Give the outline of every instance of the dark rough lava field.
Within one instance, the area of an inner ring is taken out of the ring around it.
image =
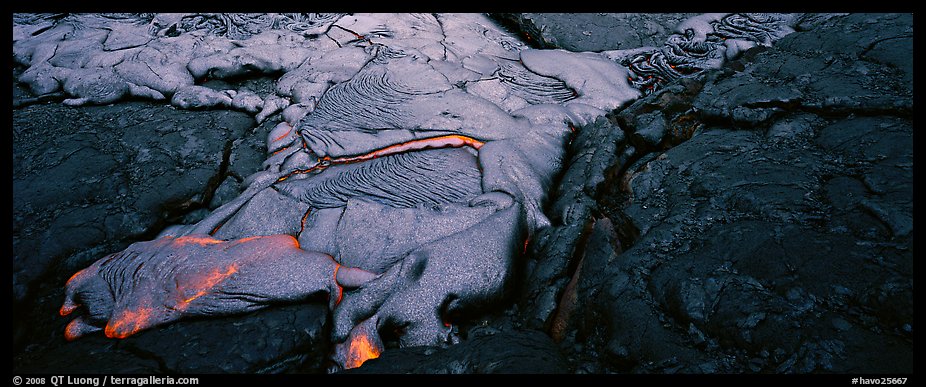
[[[291,16],[275,36],[235,17],[86,19],[63,15],[14,16],[13,110],[13,373],[374,373],[913,374],[913,14],[846,14],[772,18],[698,18],[697,14],[492,14],[484,15],[327,16],[304,20]],[[224,260],[182,265],[183,240],[208,247],[247,242],[287,234],[300,252],[321,252],[324,271],[301,272],[285,269],[257,248]],[[197,56],[184,68],[165,55],[146,79],[130,68],[166,48]],[[114,255],[150,240],[175,240],[177,249]],[[720,59],[710,60],[709,44],[720,48]],[[94,274],[92,286],[83,284],[80,272]],[[74,314],[61,307],[66,299],[75,301]],[[293,52],[261,48],[268,41]],[[692,60],[673,59],[672,46]],[[139,49],[116,60],[107,55]],[[727,38],[735,30],[752,38]]]

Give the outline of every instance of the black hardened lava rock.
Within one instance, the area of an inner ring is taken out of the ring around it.
[[[57,104],[33,105],[20,108],[13,117],[13,182],[14,268],[13,279],[14,299],[21,301],[37,278],[55,267],[69,272],[88,263],[91,257],[63,260],[68,256],[109,242],[108,248],[152,231],[152,227],[164,224],[208,203],[215,188],[224,180],[234,140],[246,133],[254,124],[253,119],[243,113],[227,111],[185,111],[158,104],[131,102],[116,106],[70,107]]]
[[[13,115],[13,177],[14,266],[13,281],[14,313],[21,317],[14,324],[14,347],[30,344],[24,348],[26,358],[39,341],[51,339],[43,329],[60,331],[63,322],[57,314],[62,285],[74,271],[98,258],[101,252],[121,249],[136,240],[153,237],[166,224],[197,215],[197,210],[224,199],[212,193],[225,181],[226,191],[238,192],[242,174],[249,174],[260,167],[260,160],[251,156],[252,152],[262,158],[263,149],[249,148],[241,138],[254,129],[254,119],[243,113],[223,110],[187,111],[155,103],[128,102],[109,106],[70,107],[55,103],[23,105]],[[105,367],[129,372],[137,365],[144,363],[118,356]],[[28,93],[14,86],[14,96],[30,98]],[[100,352],[111,343],[90,351]]]
[[[526,42],[537,48],[559,48],[571,51],[595,51],[633,49],[641,47],[657,47],[662,45],[667,37],[672,34],[675,25],[696,14],[689,13],[510,13],[496,13],[490,15],[519,33]]]
[[[381,357],[367,361],[363,367],[343,372],[350,374],[551,374],[560,374],[570,372],[566,361],[553,341],[544,332],[531,330],[523,331],[510,330],[492,333],[480,334],[447,348],[425,347],[410,347],[386,351]]]
[[[584,245],[576,286],[575,331],[562,343],[586,372],[701,373],[728,372],[792,373],[913,372],[912,82],[912,58],[904,48],[912,45],[912,15],[878,15],[837,16],[810,31],[793,33],[771,47],[750,52],[737,62],[700,78],[704,85],[687,112],[692,138],[664,151],[654,151],[638,159],[602,199],[605,216],[595,221]],[[627,128],[639,144],[649,144],[646,133],[667,126],[663,111],[655,120],[637,116]],[[630,242],[618,236],[615,224],[630,218],[640,235]],[[654,95],[633,104],[628,111],[653,102]]]
[[[25,373],[46,373],[51,369],[64,373],[85,373],[89,370],[106,373],[184,374],[241,373],[323,373],[328,349],[328,312],[322,304],[314,303],[288,305],[233,317],[186,320],[122,340],[95,336],[72,342],[66,342],[60,336],[48,339],[42,351],[28,351],[13,357],[19,371]],[[60,331],[64,321],[53,330]]]

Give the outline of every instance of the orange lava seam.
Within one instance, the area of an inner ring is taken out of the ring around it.
[[[479,150],[485,143],[482,141],[463,135],[445,135],[423,139],[417,139],[398,144],[391,145],[362,155],[337,158],[333,159],[326,155],[318,165],[312,167],[304,170],[297,170],[278,179],[277,182],[284,181],[294,174],[304,174],[324,169],[331,165],[347,164],[365,161],[400,153],[417,150],[447,148],[456,148],[466,146]]]

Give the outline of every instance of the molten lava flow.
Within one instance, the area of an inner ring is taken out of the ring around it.
[[[284,181],[294,174],[304,174],[311,173],[317,171],[323,170],[328,167],[329,164],[325,163],[320,163],[308,169],[297,169],[292,172],[277,179],[277,182],[282,182]]]
[[[430,138],[412,140],[398,144],[391,145],[362,155],[337,158],[332,159],[329,155],[322,158],[320,163],[310,168],[302,170],[296,170],[278,179],[277,182],[284,181],[294,174],[304,174],[322,170],[331,165],[349,164],[366,161],[395,154],[417,150],[445,148],[458,148],[466,145],[478,151],[484,144],[484,142],[464,135],[444,135]],[[305,143],[303,138],[303,143],[305,148]]]
[[[255,240],[264,238],[264,236],[249,236],[251,237],[247,237],[239,239],[233,241],[237,244],[241,244],[249,242]]]
[[[78,308],[78,305],[73,302],[68,301],[64,303],[59,310],[59,315],[64,316],[68,315]],[[74,282],[85,276],[89,273],[87,269],[84,269],[77,272],[70,277],[67,281],[65,285],[67,287],[71,285],[73,281]]]
[[[338,305],[341,301],[343,297],[343,286],[342,286],[337,282],[337,278],[338,272],[341,267],[341,265],[340,264],[336,262],[337,265],[334,271],[333,278],[335,286],[336,285],[338,289],[338,293],[337,298],[334,305]]]
[[[85,274],[86,270],[87,269],[83,269],[73,274],[66,282],[66,286],[70,284],[71,282],[75,281],[80,277]]]
[[[218,222],[217,224],[209,233],[208,235],[211,236],[218,232],[221,227],[223,227],[227,220],[228,219]]]
[[[59,310],[59,315],[62,316],[66,316],[73,312],[78,307],[75,305],[69,305],[65,304],[67,305],[62,305],[60,309]]]
[[[374,359],[379,357],[381,353],[381,348],[373,343],[372,341],[365,332],[353,337],[347,353],[347,358],[345,364],[345,368],[348,369],[356,368],[360,366],[366,361],[370,359]]]
[[[292,132],[293,128],[291,126],[289,130],[272,140],[272,142],[276,142],[281,140],[287,136]]]
[[[222,243],[224,241],[214,238],[194,235],[185,236],[177,237],[175,241],[178,245],[191,244],[196,244],[201,246],[205,246],[209,245]]]
[[[300,234],[304,231],[305,227],[306,221],[311,212],[311,206],[310,208],[306,210],[306,211],[301,219],[301,223]]]
[[[180,288],[181,294],[187,294],[190,292],[195,292],[193,295],[179,302],[176,309],[184,309],[188,307],[189,303],[205,295],[206,293],[238,271],[238,267],[237,264],[231,264],[224,270],[218,269],[214,270],[197,282],[190,284],[188,288]]]
[[[77,318],[66,326],[64,336],[67,341],[72,341],[80,337],[79,327]]]
[[[107,325],[104,331],[105,335],[110,338],[117,338],[122,339],[132,335],[144,328],[148,326],[152,316],[152,308],[148,307],[139,307],[138,309],[121,313],[118,318],[110,321]]]
[[[417,150],[427,149],[446,148],[450,147],[457,148],[465,146],[478,150],[484,145],[484,142],[478,140],[464,135],[445,135],[423,139],[417,139],[398,144],[393,145],[361,155],[334,159],[324,158],[332,164],[345,164],[369,160],[394,154]]]

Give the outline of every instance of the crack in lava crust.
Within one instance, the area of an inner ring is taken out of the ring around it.
[[[484,144],[484,142],[464,135],[445,135],[409,141],[403,143],[391,145],[365,154],[354,156],[334,158],[326,156],[318,160],[317,164],[307,169],[298,169],[280,178],[276,181],[281,182],[289,178],[294,174],[303,174],[319,172],[332,165],[339,165],[350,164],[367,161],[387,156],[408,152],[420,150],[450,148],[457,148],[466,146],[478,151]],[[285,134],[279,138],[285,137]]]

